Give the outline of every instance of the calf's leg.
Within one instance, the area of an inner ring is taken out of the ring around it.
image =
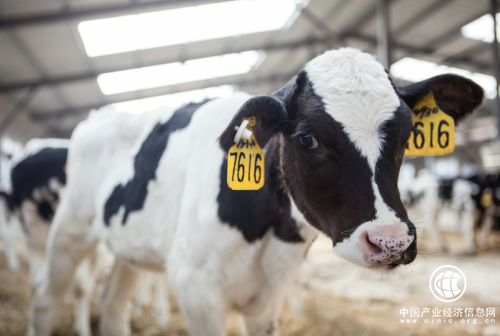
[[[476,252],[475,237],[474,222],[475,224],[473,213],[474,212],[467,208],[460,213],[462,227],[465,246],[467,254],[473,254]]]
[[[275,296],[272,301],[267,307],[264,311],[257,315],[244,315],[244,322],[246,330],[248,336],[279,336],[279,324],[278,322],[281,311],[283,300],[281,296]]]
[[[75,310],[73,328],[76,333],[80,336],[90,336],[92,335],[90,323],[90,309],[91,299],[99,277],[99,271],[98,266],[99,266],[97,249],[95,249],[84,258],[76,270],[74,280],[74,304]]]
[[[440,252],[446,252],[447,250],[446,246],[442,237],[442,235],[439,229],[439,217],[440,211],[437,209],[435,209],[433,214],[432,223],[430,223],[429,228],[429,233],[434,241],[437,248]]]
[[[494,215],[496,210],[496,206],[493,205],[486,209],[484,216],[483,226],[481,230],[481,234],[480,238],[481,238],[480,244],[484,250],[488,250],[488,238],[491,232],[492,228],[494,224]]]
[[[154,276],[154,296],[153,305],[154,319],[157,326],[163,327],[167,327],[170,317],[170,307],[168,297],[168,291],[167,286],[165,280],[165,273],[157,273],[152,276]]]
[[[226,310],[224,297],[219,286],[215,283],[201,271],[197,272],[196,269],[189,270],[185,268],[177,273],[177,277],[172,277],[176,272],[169,273],[169,281],[175,294],[182,312],[186,319],[190,336],[226,336],[225,327]]]
[[[131,300],[138,277],[138,272],[125,263],[116,258],[101,299],[101,306],[100,331],[102,336],[126,336],[130,335],[129,311],[129,304]]]
[[[14,237],[15,224],[18,224],[13,221],[7,221],[7,219],[0,215],[0,235],[7,259],[8,268],[13,271],[17,271],[19,268],[19,264]]]
[[[95,240],[90,238],[89,231],[90,227],[90,223],[84,223],[71,221],[72,218],[69,212],[64,209],[60,209],[55,218],[51,230],[47,248],[46,272],[41,275],[41,282],[37,287],[31,303],[30,316],[27,335],[45,336],[49,336],[51,333],[60,308],[64,301],[64,296],[71,283],[76,268],[81,259],[96,246]]]

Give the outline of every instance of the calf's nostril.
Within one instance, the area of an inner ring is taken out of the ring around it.
[[[366,236],[366,241],[371,254],[375,255],[379,255],[383,253],[383,249],[380,247],[378,243],[382,244],[382,241],[379,242],[379,239],[374,239],[372,240],[367,234]]]

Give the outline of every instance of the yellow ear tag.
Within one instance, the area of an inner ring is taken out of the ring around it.
[[[241,138],[237,144],[235,143],[230,149],[228,153],[227,180],[228,187],[234,190],[258,190],[264,185],[265,177],[265,160],[264,153],[255,139],[253,132],[253,127],[256,123],[255,117],[249,117],[242,120],[248,120],[249,122],[246,128],[253,133],[249,139]]]
[[[410,156],[444,155],[453,152],[455,147],[454,138],[454,119],[439,108],[436,103],[432,91],[428,91],[430,92],[420,101],[416,104],[412,111],[413,117],[413,121],[414,127],[419,131],[412,131],[410,138],[405,151],[405,155]]]
[[[488,188],[484,190],[481,196],[480,203],[484,208],[485,208],[489,207],[492,203],[493,201],[492,192],[490,188]]]

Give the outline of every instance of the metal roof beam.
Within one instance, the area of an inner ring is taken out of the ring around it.
[[[106,104],[90,104],[92,105],[81,106],[81,107],[65,109],[56,111],[32,113],[29,117],[34,121],[48,121],[64,117],[86,113],[93,109],[98,109],[104,106]],[[259,85],[265,83],[276,83],[278,84],[285,83],[293,77],[297,73],[283,75],[277,74],[271,76],[249,79],[244,79],[237,81],[219,82],[215,85],[231,85],[229,84],[240,86]],[[172,90],[165,94],[172,94],[184,91],[182,90],[178,90],[176,86],[172,86]],[[131,99],[116,99],[108,103],[119,103],[124,101],[128,101]],[[140,98],[150,98],[158,96],[158,93],[153,95],[145,95]],[[199,88],[202,89],[213,85],[209,84]]]
[[[5,84],[0,84],[0,92],[4,92],[22,89],[35,85],[41,86],[50,85],[56,85],[65,83],[92,79],[96,78],[99,74],[104,73],[133,69],[133,67],[124,66],[120,66],[98,71],[90,71],[83,73],[37,80],[37,81],[11,83]],[[260,45],[253,48],[245,48],[238,50],[232,50],[237,53],[246,51],[259,49],[267,51],[293,49],[319,43],[324,44],[324,38],[314,38],[312,39],[302,40],[294,42],[282,44],[277,44],[264,47]],[[174,58],[170,59],[165,59],[143,65],[146,66],[151,66],[174,62],[182,62],[187,60],[185,59],[177,59]],[[210,52],[202,54],[194,56],[197,58],[201,58],[214,56],[218,56],[219,52]]]
[[[98,17],[113,16],[130,13],[139,12],[145,12],[149,10],[159,10],[163,7],[170,6],[184,7],[202,4],[229,1],[227,0],[157,0],[155,1],[140,3],[130,3],[117,5],[105,6],[94,8],[70,11],[63,8],[63,12],[44,14],[35,14],[19,16],[5,17],[7,16],[0,17],[0,28],[17,28],[17,27],[37,24],[66,22],[64,21],[90,19]]]
[[[433,47],[419,48],[406,43],[398,42],[393,42],[392,46],[394,50],[399,50],[414,54],[418,54],[414,56],[417,58],[421,55],[433,54],[437,49]],[[467,56],[462,57],[454,57],[453,60],[455,62],[466,62],[472,65],[478,69],[478,70],[488,72],[491,68],[490,62],[486,62],[474,60]],[[359,34],[353,34],[349,37],[357,38],[366,42],[370,43],[375,46],[377,42],[375,38]]]
[[[431,15],[438,11],[455,0],[438,0],[432,4],[421,12],[406,22],[401,26],[394,30],[393,34],[398,37],[406,33],[418,25],[427,18]]]
[[[58,85],[71,82],[94,79],[100,74],[110,72],[132,69],[131,67],[121,66],[98,71],[92,71],[78,74],[49,78],[26,82],[8,83],[0,85],[0,93],[23,89],[25,89],[34,85],[41,86],[45,86]],[[270,51],[292,49],[318,44],[324,44],[324,39],[316,37],[312,38],[288,43],[271,45],[266,47],[256,46],[253,48],[246,48],[238,50],[233,50],[233,52],[241,52],[249,50],[262,49],[260,50]],[[431,47],[425,48],[421,48],[400,42],[396,42],[392,44],[394,50],[402,50],[410,53],[423,54],[431,54],[437,50]],[[375,46],[377,42],[376,38],[356,33],[349,33],[341,35],[341,39],[354,38],[370,43]],[[144,64],[144,66],[150,66],[163,64],[173,62],[185,61],[185,59],[165,59],[160,61]],[[481,70],[488,70],[490,66],[489,62],[483,62],[475,61],[470,63]],[[220,55],[217,53],[210,52],[205,54],[195,55],[196,58],[215,56]],[[455,58],[454,61],[461,61],[461,58]],[[463,60],[469,62],[469,58]]]

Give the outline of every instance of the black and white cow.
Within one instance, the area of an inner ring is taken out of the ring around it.
[[[498,226],[500,215],[500,175],[489,175],[483,176],[475,175],[467,179],[476,185],[475,189],[472,196],[476,209],[475,223],[474,227],[477,241],[479,245],[483,250],[487,250],[489,247],[489,236],[494,229],[498,230]]]
[[[447,209],[453,211],[457,214],[460,229],[461,229],[466,252],[472,254],[476,252],[476,248],[474,240],[474,229],[476,214],[476,208],[473,196],[477,189],[477,185],[465,179],[458,178],[454,179],[440,179],[427,169],[422,169],[418,174],[415,179],[408,181],[400,182],[399,186],[403,202],[410,213],[413,213],[420,223],[421,228],[425,230],[429,235],[437,249],[441,252],[446,252],[447,248],[439,228],[439,224],[438,220],[442,210]]]
[[[32,139],[26,145],[21,157],[16,160],[11,171],[11,192],[9,196],[10,209],[12,213],[19,216],[21,224],[25,233],[28,250],[28,258],[30,274],[30,283],[34,288],[36,281],[36,277],[45,260],[45,251],[50,225],[59,202],[59,194],[66,182],[66,175],[64,169],[66,163],[69,141],[61,139]]]
[[[492,175],[483,176],[475,175],[469,178],[439,178],[427,169],[422,169],[414,179],[399,180],[399,187],[403,203],[410,213],[414,213],[422,228],[426,230],[438,250],[445,253],[448,249],[439,229],[439,217],[442,211],[446,209],[456,213],[460,229],[462,233],[465,250],[468,254],[476,254],[478,245],[483,250],[488,249],[488,238],[494,226],[496,218],[500,213],[500,179]]]
[[[3,195],[9,207],[4,207],[5,212],[3,217],[8,219],[15,225],[20,223],[24,233],[27,247],[27,256],[29,267],[30,286],[34,291],[43,273],[43,267],[46,261],[46,247],[51,225],[66,183],[66,176],[65,169],[67,158],[69,140],[61,139],[32,139],[26,145],[21,157],[15,160],[11,172],[11,192]],[[75,310],[74,329],[79,336],[90,336],[90,302],[100,270],[98,266],[101,261],[95,253],[86,258],[78,267],[73,285],[73,292],[75,296]]]
[[[444,75],[401,88],[395,88],[383,67],[370,55],[351,48],[325,52],[311,61],[289,83],[271,95],[253,97],[244,93],[199,104],[191,104],[176,111],[162,110],[142,115],[128,115],[110,112],[94,114],[74,130],[69,153],[67,190],[55,219],[50,239],[47,275],[33,299],[29,329],[30,335],[49,336],[76,264],[102,240],[117,257],[101,305],[101,335],[125,335],[129,333],[127,303],[136,278],[136,267],[168,272],[169,280],[192,335],[225,335],[224,322],[229,310],[242,314],[248,335],[278,335],[277,324],[283,298],[318,230],[328,235],[337,254],[354,263],[368,268],[389,269],[412,262],[417,256],[416,232],[402,204],[397,187],[398,174],[412,126],[411,108],[431,89],[439,106],[457,121],[474,111],[483,101],[483,90],[470,80],[454,75]],[[226,184],[227,152],[233,143],[236,127],[248,116],[256,117],[254,136],[265,152],[265,186],[257,191],[232,191]]]

